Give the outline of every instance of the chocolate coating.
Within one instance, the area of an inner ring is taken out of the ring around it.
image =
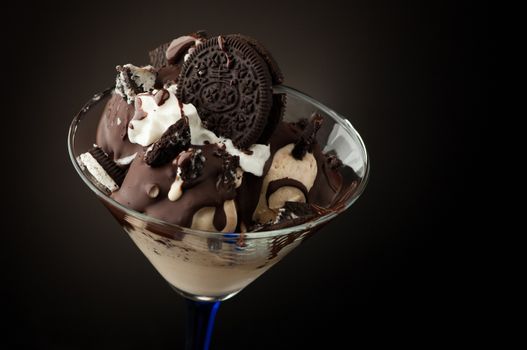
[[[219,147],[215,145],[206,145],[202,146],[192,146],[196,149],[200,149],[205,160],[200,174],[187,185],[183,183],[183,195],[176,201],[168,200],[168,193],[172,184],[176,178],[177,168],[171,163],[155,168],[149,166],[144,160],[144,154],[138,155],[131,165],[127,175],[120,189],[112,194],[113,198],[120,203],[133,209],[167,222],[183,226],[190,227],[195,212],[204,207],[216,207],[214,223],[217,230],[222,230],[226,220],[223,208],[224,202],[235,198],[236,194],[234,187],[217,186],[218,179],[223,175],[223,158],[217,155]],[[155,198],[150,197],[147,190],[153,183],[159,187],[159,195]]]
[[[128,138],[127,131],[128,124],[134,114],[134,105],[126,102],[120,95],[113,93],[106,105],[101,117],[97,131],[96,140],[97,145],[114,160],[131,155],[142,150],[142,146],[130,142]]]

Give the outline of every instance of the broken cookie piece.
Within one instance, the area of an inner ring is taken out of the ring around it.
[[[155,68],[151,66],[139,67],[129,64],[122,66],[117,66],[116,69],[118,73],[116,79],[116,84],[115,91],[126,100],[129,105],[135,100],[135,96],[140,93],[148,92],[154,89],[154,87],[156,80],[156,72]]]
[[[239,156],[234,156],[225,151],[225,146],[215,151],[214,155],[222,159],[222,172],[219,176],[216,185],[216,189],[221,190],[230,191],[239,186],[239,182],[241,185],[241,177],[239,165]]]
[[[82,154],[78,157],[78,162],[83,170],[87,170],[90,174],[104,190],[112,192],[117,190],[122,183],[126,174],[124,170],[117,165],[102,149],[95,145],[94,147],[87,152]]]
[[[167,129],[163,134],[159,140],[155,142],[150,150],[145,153],[145,160],[147,164],[153,167],[159,167],[173,160],[176,156],[187,148],[190,144],[190,131],[187,118],[183,117]]]
[[[193,149],[191,148],[187,151],[183,152],[178,156],[174,162],[180,171],[180,175],[182,180],[186,182],[190,182],[194,180],[200,176],[203,170],[204,164],[206,160],[202,153],[201,149]]]
[[[248,232],[268,231],[285,228],[302,224],[312,219],[318,214],[311,204],[299,202],[285,202],[283,207],[279,209],[275,219],[264,224],[258,224],[250,228]]]

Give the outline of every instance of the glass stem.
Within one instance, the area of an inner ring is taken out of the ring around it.
[[[215,316],[220,305],[220,301],[212,302],[203,302],[186,299],[187,305],[187,318],[186,341],[185,350],[208,350],[209,348],[211,338],[214,325]]]

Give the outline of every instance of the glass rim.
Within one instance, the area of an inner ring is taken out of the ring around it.
[[[100,93],[94,95],[73,118],[68,131],[68,153],[75,170],[91,191],[108,204],[119,209],[127,215],[151,224],[160,225],[177,230],[186,234],[192,234],[203,237],[210,238],[223,238],[227,236],[231,239],[241,237],[244,239],[250,239],[267,238],[295,233],[302,231],[308,230],[330,221],[340,213],[350,208],[353,204],[363,193],[368,181],[370,166],[368,154],[364,143],[361,136],[352,125],[350,121],[342,117],[337,113],[325,105],[306,94],[292,87],[282,85],[273,87],[273,93],[286,93],[297,97],[310,103],[329,116],[349,133],[356,137],[362,149],[365,167],[364,173],[354,193],[348,198],[344,204],[335,210],[331,210],[313,220],[302,224],[280,229],[264,231],[248,232],[243,233],[239,232],[234,232],[230,233],[206,231],[193,229],[170,223],[147,215],[127,207],[116,201],[100,189],[88,178],[79,165],[74,152],[75,136],[77,129],[90,107],[113,90],[113,88],[109,88]]]

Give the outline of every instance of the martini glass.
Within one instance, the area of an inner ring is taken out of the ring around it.
[[[369,163],[364,143],[349,121],[314,99],[290,87],[280,86],[273,92],[287,95],[287,108],[283,119],[292,122],[308,117],[317,110],[324,118],[324,122],[317,135],[317,140],[325,152],[334,151],[342,161],[343,187],[331,208],[323,209],[321,217],[303,224],[278,230],[241,233],[228,233],[200,231],[164,222],[130,209],[115,201],[102,190],[88,172],[80,167],[77,157],[91,147],[95,140],[97,125],[103,109],[111,94],[112,88],[94,96],[74,118],[69,129],[68,142],[69,155],[75,169],[83,181],[107,208],[147,258],[173,289],[187,300],[187,320],[186,349],[209,349],[215,316],[221,301],[232,297],[273,266],[301,243],[339,214],[349,208],[362,193],[367,183]]]

